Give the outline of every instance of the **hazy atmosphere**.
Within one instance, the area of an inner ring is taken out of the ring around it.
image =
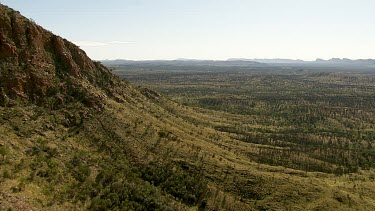
[[[328,59],[333,57],[357,59],[362,58],[374,58],[375,16],[373,12],[375,1],[367,0],[348,0],[344,1],[334,0],[319,0],[311,1],[289,0],[284,1],[272,0],[221,0],[217,1],[209,0],[204,1],[196,0],[187,1],[177,0],[162,0],[158,1],[144,0],[128,0],[96,1],[80,0],[52,1],[40,0],[26,1],[6,0],[0,2],[15,9],[51,31],[74,42],[86,51],[92,59],[131,59],[136,60],[185,58],[204,59],[251,58],[287,58],[311,60],[318,58]]]
[[[335,210],[375,210],[375,16],[375,1],[358,1],[248,0],[191,0],[57,1],[37,0],[29,1],[0,1],[0,210],[129,210],[144,211],[155,210],[176,211]]]

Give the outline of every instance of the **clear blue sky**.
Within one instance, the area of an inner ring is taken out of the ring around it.
[[[1,0],[2,3],[19,11],[24,15],[34,20],[45,28],[81,46],[92,59],[132,59],[136,60],[188,58],[205,59],[249,58],[294,58],[312,60],[318,57],[327,59],[332,57],[347,58],[375,58],[375,0],[99,0],[95,1],[89,0]]]

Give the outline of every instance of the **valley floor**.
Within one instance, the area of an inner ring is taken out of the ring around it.
[[[372,91],[374,87],[372,82],[360,84],[362,80],[372,80],[371,77],[348,79],[340,75],[321,76],[317,75],[239,77],[235,84],[225,84],[233,81],[233,75],[203,76],[198,74],[186,75],[162,76],[168,79],[156,82],[148,75],[143,75],[147,82],[128,77],[136,83],[153,88],[137,87],[119,81],[118,91],[113,91],[109,98],[103,90],[91,88],[90,92],[102,96],[101,107],[90,107],[79,101],[71,102],[56,108],[47,108],[24,102],[15,102],[0,109],[0,208],[45,210],[197,210],[375,210],[375,172],[373,168],[374,154],[374,118]],[[303,79],[312,87],[303,90],[297,82]],[[329,88],[319,89],[313,80],[318,80]],[[354,100],[352,96],[361,96],[361,101]],[[273,89],[279,89],[275,95]],[[161,91],[162,95],[152,89]],[[288,94],[288,90],[295,90]]]

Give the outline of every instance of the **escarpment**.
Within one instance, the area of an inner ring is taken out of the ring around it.
[[[32,21],[22,16],[16,11],[10,9],[0,4],[0,83],[0,105],[11,105],[15,100],[30,102],[42,106],[57,107],[66,103],[75,101],[79,101],[89,106],[98,106],[103,97],[115,95],[116,83],[124,83],[111,74],[109,70],[98,62],[93,61],[88,57],[84,51],[74,44],[44,29]]]

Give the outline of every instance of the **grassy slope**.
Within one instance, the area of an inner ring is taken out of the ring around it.
[[[22,206],[43,209],[90,208],[92,201],[89,196],[80,196],[76,193],[69,193],[76,191],[84,193],[84,187],[91,187],[85,183],[93,182],[102,169],[113,169],[107,166],[116,166],[119,162],[126,162],[122,167],[131,171],[121,175],[136,186],[152,188],[152,195],[159,195],[158,201],[166,206],[179,210],[195,208],[199,205],[188,205],[177,200],[159,186],[150,184],[142,177],[131,172],[133,166],[145,166],[151,162],[166,163],[170,161],[178,168],[184,167],[184,171],[201,170],[209,182],[203,197],[207,204],[206,208],[211,210],[216,208],[241,210],[256,209],[332,209],[351,209],[370,210],[375,208],[375,200],[374,184],[370,177],[370,172],[362,172],[348,176],[337,177],[320,173],[308,173],[280,167],[273,167],[252,162],[243,152],[254,150],[254,145],[230,139],[226,134],[201,125],[211,117],[176,104],[156,95],[148,99],[135,89],[128,87],[127,93],[133,96],[124,96],[124,103],[119,103],[107,98],[105,109],[101,112],[94,112],[77,104],[65,109],[52,111],[33,106],[17,106],[13,108],[1,108],[1,147],[8,150],[1,166],[1,192],[3,209],[7,206],[22,208]],[[80,158],[79,162],[90,168],[90,172],[82,183],[74,173],[81,166],[73,167],[68,164],[76,157]],[[75,123],[65,124],[68,119]],[[195,126],[190,122],[194,118]]]
[[[362,171],[357,174],[346,175],[339,177],[329,174],[298,171],[281,167],[273,167],[252,162],[249,158],[245,156],[246,152],[252,151],[262,146],[230,139],[223,139],[219,138],[220,141],[215,143],[222,149],[216,154],[223,157],[222,161],[218,165],[225,169],[225,165],[234,167],[233,171],[237,173],[233,177],[240,175],[247,179],[254,175],[263,179],[259,182],[265,184],[261,187],[264,188],[267,196],[264,199],[257,202],[258,208],[264,206],[268,208],[306,208],[313,209],[317,208],[332,209],[343,209],[358,206],[356,209],[371,210],[374,205],[374,191],[370,191],[370,187],[374,187],[373,170],[369,171]],[[194,122],[204,124],[210,122],[210,124],[225,125],[229,121],[241,117],[218,111],[196,109],[202,113],[193,112],[191,108],[179,107],[180,108],[177,112],[180,116],[184,116]],[[168,110],[172,110],[177,106],[170,102]],[[246,189],[243,185],[238,189]],[[221,132],[220,135],[230,135]],[[229,186],[235,186],[232,181]],[[234,154],[227,154],[228,151]]]

